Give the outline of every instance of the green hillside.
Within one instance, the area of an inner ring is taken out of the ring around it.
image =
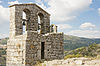
[[[1,66],[5,66],[6,62],[6,49],[0,48],[0,64]]]
[[[64,35],[64,49],[67,50],[72,50],[77,48],[84,47],[88,46],[94,43],[99,44],[100,43],[100,39],[92,39],[79,37],[67,35]]]
[[[2,38],[4,39],[0,39],[0,44],[4,45],[8,44],[7,43],[8,38]]]
[[[93,45],[89,45],[88,47],[83,47],[79,48],[69,51],[65,51],[65,59],[75,57],[88,57],[99,58],[100,60],[100,44],[91,44]]]

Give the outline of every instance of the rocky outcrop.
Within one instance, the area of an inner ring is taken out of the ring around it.
[[[93,60],[86,58],[82,58],[84,57],[80,58],[72,58],[65,60],[57,60],[49,61],[45,61],[43,64],[42,62],[42,66],[100,66],[100,60]]]

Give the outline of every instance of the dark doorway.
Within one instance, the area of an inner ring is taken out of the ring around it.
[[[41,59],[44,59],[44,52],[45,46],[44,48],[45,42],[41,42]]]

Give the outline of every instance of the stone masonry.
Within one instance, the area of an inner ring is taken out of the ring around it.
[[[16,4],[9,6],[10,8],[10,26],[9,39],[7,43],[7,57],[6,66],[34,66],[34,63],[35,65],[37,61],[46,60],[63,59],[64,55],[63,40],[63,33],[57,33],[57,26],[52,24],[51,26],[50,23],[50,14],[49,14],[37,5],[35,4]],[[26,15],[24,20],[23,18],[23,11]],[[25,31],[25,32],[23,31],[24,29]]]

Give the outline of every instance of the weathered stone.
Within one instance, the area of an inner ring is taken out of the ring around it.
[[[58,26],[54,25],[54,28],[50,26],[50,14],[49,14],[41,8],[35,4],[14,4],[16,5],[11,5],[10,8],[10,32],[9,32],[10,34],[9,39],[7,43],[7,62],[6,66],[34,66],[34,63],[35,65],[37,61],[45,60],[62,59],[63,59],[64,55],[63,42],[63,33],[57,33],[57,27]],[[23,17],[23,12],[26,13],[26,17],[24,20]],[[38,19],[39,21],[38,15],[40,18],[40,23],[39,23]]]
[[[62,60],[58,60],[48,61],[44,61],[44,63],[42,63],[42,66],[100,66],[100,60],[99,59],[95,60],[92,60],[88,58],[69,58],[71,59]]]

